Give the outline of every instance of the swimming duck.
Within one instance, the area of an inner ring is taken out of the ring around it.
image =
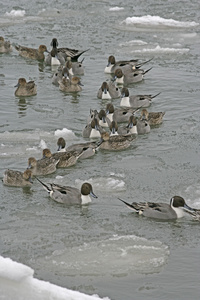
[[[116,69],[120,68],[122,71],[126,72],[126,70],[131,71],[131,72],[136,69],[138,69],[143,65],[148,62],[152,60],[151,58],[150,60],[140,63],[138,63],[138,59],[127,60],[117,61],[113,55],[110,55],[108,58],[108,63],[104,71],[106,73],[114,73]]]
[[[160,93],[157,94],[153,96],[151,95],[129,95],[129,91],[128,88],[124,87],[121,90],[121,99],[120,106],[125,107],[131,107],[136,109],[142,107],[148,107],[151,105],[152,101],[152,99],[159,95]]]
[[[129,73],[125,73],[120,69],[116,69],[114,75],[113,82],[114,80],[117,84],[124,85],[128,85],[130,84],[139,82],[143,80],[145,74],[151,70],[153,68],[151,68],[145,71],[140,69],[136,70],[133,72]]]
[[[62,79],[58,81],[59,87],[60,90],[64,92],[78,92],[82,91],[82,87],[80,87],[84,85],[81,82],[79,77],[75,76],[70,79],[68,76],[68,78],[64,77],[62,77]]]
[[[19,45],[15,45],[15,49],[18,51],[20,56],[27,58],[38,60],[44,60],[45,58],[44,52],[50,52],[46,49],[48,48],[44,45],[40,45],[38,49],[37,49],[26,47]]]
[[[84,75],[84,68],[82,63],[84,59],[80,62],[76,61],[72,62],[71,59],[71,57],[68,57],[66,61],[66,67],[68,68],[69,72],[69,74],[79,76]]]
[[[148,122],[150,126],[153,126],[161,124],[163,120],[163,116],[165,115],[165,112],[149,112],[145,109],[142,109],[141,112],[141,118],[145,118]]]
[[[172,220],[183,217],[186,213],[196,212],[194,211],[196,210],[188,206],[183,198],[179,196],[175,196],[170,199],[170,204],[163,203],[147,202],[134,202],[130,204],[125,201],[121,199],[118,199],[124,203],[131,209],[135,212],[146,217],[165,220]]]
[[[57,165],[58,168],[66,168],[75,165],[78,159],[81,154],[82,151],[76,151],[72,150],[70,151],[60,152],[56,152],[52,154],[52,156],[55,160],[59,160],[58,164]]]
[[[99,138],[101,136],[101,132],[103,132],[104,131],[102,127],[99,124],[99,122],[97,118],[93,118],[91,122],[89,123],[91,124],[87,124],[83,130],[82,135],[85,138]]]
[[[101,109],[98,114],[99,124],[101,127],[109,127],[111,122],[111,119],[110,121],[109,116],[108,118],[104,109]]]
[[[0,53],[8,53],[12,51],[12,49],[13,51],[12,46],[9,41],[6,41],[1,35],[0,37]]]
[[[136,138],[134,135],[119,135],[109,136],[111,135],[107,132],[105,132],[101,134],[101,139],[99,147],[99,149],[109,150],[114,151],[123,150],[128,148],[131,146],[131,142]]]
[[[65,59],[61,53],[60,54],[57,47],[58,45],[57,39],[52,39],[52,41],[50,45],[52,46],[52,49],[45,59],[46,66],[47,65],[55,66],[58,65],[65,65]]]
[[[36,95],[37,93],[37,88],[36,84],[32,81],[26,82],[26,79],[24,78],[19,78],[17,85],[14,87],[18,87],[17,88],[15,92],[15,96],[21,97],[19,96],[22,96],[23,97]]]
[[[125,135],[127,134],[127,130],[125,128],[123,131],[123,128],[118,127],[118,125],[116,121],[112,121],[110,124],[109,128],[110,130],[110,136],[119,135]]]
[[[68,205],[83,205],[87,204],[91,202],[91,200],[90,196],[94,197],[92,198],[96,198],[98,197],[94,194],[93,189],[91,184],[87,182],[83,183],[80,190],[74,187],[68,186],[61,186],[57,184],[52,183],[51,185],[50,183],[50,187],[37,178],[37,179],[43,186],[53,200],[59,203],[60,203]]]
[[[37,160],[33,157],[29,157],[28,162],[28,170],[29,168],[32,172],[32,175],[37,176],[42,175],[46,175],[54,173],[56,171],[56,167],[59,161],[59,159],[55,160],[57,159],[53,158],[50,150],[46,148],[47,149],[43,149],[43,158],[39,160]]]
[[[145,115],[144,115],[139,119],[137,121],[137,132],[139,135],[142,134],[146,134],[150,132],[150,126],[147,120]]]
[[[106,106],[106,112],[107,116],[110,120],[112,122],[113,120],[119,123],[121,123],[128,122],[128,121],[130,117],[135,111],[134,109],[130,108],[114,108],[113,104],[112,103],[108,103]]]
[[[28,170],[28,169],[23,172],[12,170],[9,169],[4,172],[4,176],[2,180],[4,184],[9,186],[24,187],[29,187],[31,186],[33,182],[32,181],[32,174],[31,170]]]
[[[125,129],[127,130],[127,134],[138,134],[137,125],[137,120],[135,116],[133,115],[131,116],[130,116],[128,124]]]
[[[119,98],[121,93],[120,92],[119,88],[113,83],[115,82],[109,81],[110,82],[104,81],[98,91],[97,96],[99,98],[103,100]]]

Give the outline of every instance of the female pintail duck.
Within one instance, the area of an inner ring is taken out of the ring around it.
[[[130,108],[114,108],[113,104],[112,103],[108,103],[106,106],[106,112],[107,116],[110,120],[112,122],[113,120],[119,123],[121,123],[128,122],[128,121],[130,117],[135,111],[134,109]]]
[[[15,92],[15,96],[21,97],[32,96],[37,94],[37,88],[36,84],[32,81],[26,82],[26,79],[24,78],[19,78],[17,85],[14,87],[18,87],[17,88]]]
[[[58,81],[59,85],[59,89],[64,92],[78,92],[82,91],[82,87],[80,87],[84,85],[81,82],[79,77],[75,76],[70,79],[70,78],[63,77],[62,79]]]
[[[103,129],[99,124],[99,122],[97,118],[93,118],[91,122],[89,123],[91,124],[87,124],[83,130],[82,135],[85,138],[100,138],[101,136],[101,134],[104,130]]]
[[[12,49],[13,51],[12,46],[9,41],[6,41],[1,35],[0,37],[0,53],[8,53],[12,51]]]
[[[128,88],[124,87],[121,90],[121,99],[120,106],[125,107],[131,107],[136,109],[142,107],[148,107],[151,105],[152,101],[152,99],[159,95],[160,93],[157,94],[153,96],[151,95],[129,95],[129,91]]]
[[[109,116],[108,118],[104,109],[101,109],[98,114],[99,121],[99,125],[102,127],[109,127],[111,122],[111,119],[110,121]]]
[[[146,217],[165,220],[172,220],[183,217],[186,213],[192,214],[191,213],[191,211],[195,213],[195,209],[192,208],[188,206],[183,198],[179,196],[175,196],[170,199],[170,204],[163,203],[147,202],[142,202],[140,203],[134,202],[130,204],[121,199],[118,199],[124,203],[131,209],[135,212]]]
[[[119,68],[125,71],[128,70],[128,71],[132,71],[136,69],[138,69],[142,66],[148,62],[152,60],[151,58],[150,60],[140,63],[139,64],[138,59],[127,60],[117,61],[113,55],[110,55],[108,59],[108,63],[105,69],[104,70],[105,73],[109,73],[110,74],[115,72],[115,70]]]
[[[153,68],[151,68],[145,71],[140,69],[136,70],[133,72],[129,73],[125,73],[120,69],[116,69],[114,75],[113,81],[120,85],[128,85],[130,84],[139,82],[143,80],[145,74],[151,70]]]
[[[2,180],[4,184],[9,186],[24,187],[29,187],[31,186],[33,182],[32,181],[32,174],[31,170],[28,170],[28,169],[23,172],[12,170],[9,169],[5,171],[4,175],[3,180]]]
[[[150,126],[155,126],[161,124],[163,121],[163,117],[165,114],[165,112],[149,112],[145,109],[142,109],[141,112],[141,118],[144,118],[145,115],[145,118],[148,122]]]
[[[99,147],[99,149],[110,150],[115,151],[122,150],[126,149],[130,147],[132,142],[135,138],[135,136],[131,135],[119,135],[109,136],[111,135],[107,132],[105,132],[101,134],[101,139]]]
[[[26,47],[19,45],[15,45],[15,49],[19,52],[19,55],[23,57],[38,60],[44,60],[45,58],[44,52],[46,52],[48,53],[47,47],[44,45],[40,45],[38,49],[37,49]]]
[[[60,152],[56,152],[52,154],[52,156],[55,160],[59,160],[58,164],[57,165],[58,168],[65,168],[70,167],[76,164],[76,163],[78,159],[81,155],[82,151],[78,151],[70,150],[72,151]]]
[[[121,93],[120,92],[119,88],[113,83],[115,82],[109,81],[110,82],[104,81],[98,91],[97,96],[99,98],[103,100],[107,100],[112,99],[119,98]]]
[[[56,167],[59,161],[59,159],[57,160],[51,156],[53,155],[49,149],[43,149],[43,158],[39,160],[37,160],[33,157],[30,157],[28,160],[28,170],[29,168],[32,172],[32,175],[36,176],[52,174],[53,173],[56,171]]]
[[[96,198],[98,197],[94,194],[93,189],[91,184],[86,182],[82,184],[81,189],[81,191],[78,189],[74,187],[68,186],[62,186],[55,184],[50,184],[50,187],[45,184],[40,180],[37,177],[37,179],[43,186],[53,200],[59,203],[65,204],[68,205],[83,205],[87,204],[91,202],[91,200],[90,196],[94,197],[92,198]]]

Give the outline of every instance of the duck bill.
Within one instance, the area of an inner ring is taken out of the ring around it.
[[[94,198],[98,198],[91,190],[90,195]]]
[[[191,207],[186,204],[184,204],[184,207],[183,207],[186,212],[191,213],[195,213],[199,210],[197,210]]]

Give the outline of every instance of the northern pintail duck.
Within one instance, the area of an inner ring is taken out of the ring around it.
[[[0,53],[8,53],[12,51],[12,46],[9,41],[6,41],[1,35],[0,37]]]
[[[127,85],[139,82],[143,80],[145,74],[151,70],[151,68],[145,71],[140,69],[134,71],[130,73],[125,73],[120,69],[116,69],[115,71],[113,81],[114,79],[116,83],[120,85]]]
[[[124,87],[121,90],[121,99],[120,106],[125,107],[131,107],[136,109],[142,107],[148,107],[151,105],[152,101],[152,99],[159,95],[160,93],[157,94],[153,96],[151,95],[129,95],[129,91],[128,88]]]
[[[28,160],[28,169],[30,169],[31,170],[33,175],[35,176],[52,174],[53,173],[56,171],[56,167],[59,161],[59,159],[57,159],[53,158],[51,153],[49,149],[43,149],[43,158],[39,160],[37,160],[33,157],[30,157]]]
[[[61,53],[60,54],[57,47],[58,45],[57,39],[52,39],[52,41],[50,45],[52,46],[52,49],[45,59],[45,63],[48,65],[54,66],[59,65],[64,65],[65,63],[65,59]]]
[[[163,203],[147,202],[134,202],[130,204],[125,201],[121,199],[118,199],[124,203],[131,209],[138,214],[143,216],[157,219],[168,220],[172,220],[183,217],[186,213],[192,214],[190,213],[193,212],[195,213],[196,210],[188,206],[183,198],[179,196],[175,196],[170,199],[170,204]]]
[[[90,142],[73,144],[65,148],[66,147],[66,143],[64,138],[60,137],[57,142],[58,148],[57,152],[71,152],[73,151],[78,153],[78,159],[83,159],[88,158],[94,155],[98,146],[96,142]]]
[[[114,108],[113,104],[112,103],[108,103],[106,106],[106,112],[107,116],[110,120],[112,122],[113,120],[119,122],[117,123],[121,123],[128,122],[128,121],[130,117],[135,111],[134,109],[130,108]]]
[[[155,126],[161,124],[163,120],[163,116],[165,115],[165,112],[149,112],[145,109],[142,109],[141,112],[141,118],[145,118],[148,122],[150,126]]]
[[[115,151],[122,150],[126,149],[130,147],[132,142],[135,138],[135,136],[131,135],[117,135],[109,136],[111,135],[107,132],[105,132],[101,134],[101,139],[99,147],[101,149]]]
[[[129,121],[127,127],[126,125],[127,134],[136,134],[137,136],[138,132],[137,125],[137,120],[135,116],[133,114],[131,117],[130,115]]]
[[[67,79],[64,75],[61,80],[58,81],[59,85],[59,89],[64,92],[78,92],[82,91],[82,87],[80,86],[83,86],[79,77],[75,76],[70,79],[69,76]]]
[[[83,151],[78,151],[73,150],[69,151],[61,152],[56,152],[52,154],[52,156],[54,159],[59,161],[57,165],[58,168],[65,168],[70,167],[76,164],[76,163],[82,152]]]
[[[19,78],[17,85],[14,87],[18,87],[17,88],[15,92],[15,96],[20,96],[18,97],[22,96],[23,97],[36,95],[37,93],[37,88],[36,84],[32,81],[26,82],[26,79],[24,78]]]
[[[110,130],[110,136],[119,135],[125,135],[127,134],[127,130],[119,127],[116,121],[112,121],[110,124],[109,128]]]
[[[112,55],[111,54],[108,58],[108,63],[105,69],[104,70],[105,73],[109,73],[110,74],[115,72],[115,70],[119,68],[126,72],[126,70],[131,71],[138,69],[142,66],[148,62],[152,60],[151,58],[150,60],[140,63],[139,64],[138,59],[126,60],[116,61],[115,57]]]
[[[112,99],[119,98],[121,94],[119,89],[115,84],[114,82],[110,81],[104,81],[98,91],[97,96],[99,98],[103,100],[107,100]]]
[[[38,49],[37,49],[26,47],[19,45],[15,45],[15,49],[18,51],[20,56],[27,58],[38,60],[44,60],[45,58],[44,52],[50,52],[46,49],[48,48],[44,45],[40,45]]]
[[[144,115],[142,118],[137,120],[137,132],[139,135],[142,134],[146,134],[150,132],[150,126],[148,122],[145,117]]]
[[[87,182],[83,183],[80,190],[74,187],[68,186],[62,186],[54,183],[50,184],[50,187],[37,178],[37,179],[43,186],[53,200],[59,203],[65,204],[68,205],[83,205],[87,204],[91,202],[91,200],[90,196],[94,197],[92,198],[96,198],[98,197],[94,194],[93,189],[91,184]]]
[[[99,121],[99,125],[102,127],[109,127],[111,122],[110,118],[108,117],[107,116],[106,111],[103,109],[101,109],[98,114]]]
[[[29,187],[31,186],[33,182],[32,181],[32,174],[31,170],[28,170],[28,169],[23,172],[12,170],[9,169],[4,172],[4,176],[2,180],[4,184],[9,186],[24,187]]]
[[[83,63],[82,65],[83,60],[80,62],[76,61],[72,62],[70,56],[68,59],[67,57],[66,66],[68,69],[70,74],[73,75],[79,76],[84,75],[84,70]]]
[[[87,124],[83,130],[82,135],[85,138],[100,138],[101,134],[104,130],[103,129],[99,124],[99,122],[97,118],[93,118],[91,122],[89,123],[91,124]]]

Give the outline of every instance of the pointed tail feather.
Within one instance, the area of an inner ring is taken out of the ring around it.
[[[45,190],[49,193],[51,192],[51,189],[44,183],[40,180],[39,179],[38,177],[35,177],[43,186]]]
[[[155,95],[150,98],[152,99],[156,97],[162,93],[160,92]]]
[[[135,207],[131,204],[130,204],[123,200],[119,198],[118,199],[122,202],[123,202],[126,206],[132,210],[135,210],[133,211],[138,212],[137,208],[136,210]]]
[[[138,69],[144,65],[154,59],[152,58],[148,60],[138,64],[137,63],[135,67],[137,68],[135,69]]]
[[[150,71],[152,68],[153,67],[149,68],[148,70],[144,71],[144,74],[143,75]]]

